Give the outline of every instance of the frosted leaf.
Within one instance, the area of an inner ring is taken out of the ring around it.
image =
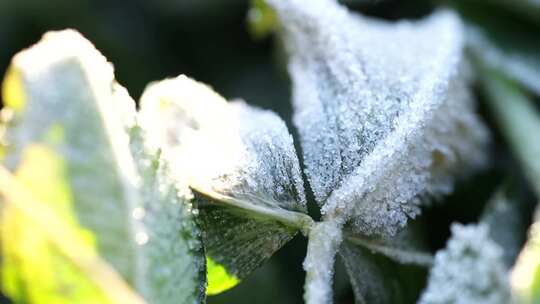
[[[135,159],[140,176],[139,184],[141,196],[141,201],[132,212],[131,217],[140,224],[135,232],[141,266],[136,283],[137,288],[150,303],[205,303],[206,280],[204,250],[202,243],[202,234],[195,220],[197,212],[193,207],[190,201],[192,196],[187,186],[176,183],[172,178],[167,164],[160,154],[145,146],[145,131],[134,125],[130,127],[131,141],[131,149]]]
[[[209,88],[184,76],[150,85],[143,95],[141,102],[140,122],[154,141],[151,145],[161,148],[163,156],[170,161],[172,172],[178,181],[186,181],[195,192],[198,202],[207,255],[215,262],[224,266],[228,274],[240,278],[245,276],[294,236],[298,229],[310,224],[311,220],[306,214],[306,204],[297,156],[290,136],[283,121],[273,113],[248,106],[242,101],[228,102]],[[209,288],[214,283],[210,279]]]
[[[340,247],[339,254],[345,266],[353,288],[356,303],[411,303],[416,301],[425,281],[427,273],[427,266],[432,266],[433,258],[425,243],[423,233],[426,227],[415,221],[409,225],[395,236],[384,238],[354,234],[348,230],[344,230],[343,242]]]
[[[52,210],[93,253],[102,257],[114,267],[125,280],[151,303],[167,303],[180,301],[184,303],[199,303],[204,296],[204,257],[190,207],[186,199],[177,195],[176,188],[167,180],[161,164],[137,148],[135,158],[130,149],[130,129],[135,123],[135,104],[126,91],[115,82],[112,65],[85,39],[75,31],[49,32],[37,45],[16,55],[4,82],[3,94],[7,109],[2,110],[11,116],[6,136],[8,147],[6,163],[32,196]],[[71,303],[76,302],[108,302],[88,281],[88,274],[80,272],[31,221],[13,209],[6,209],[2,223],[3,290],[16,299],[33,302]]]
[[[400,231],[397,235],[389,237],[384,237],[368,236],[355,233],[348,230],[344,230],[344,241],[350,245],[363,247],[373,253],[379,254],[391,260],[400,264],[411,264],[421,266],[431,266],[433,261],[433,256],[429,251],[425,243],[425,236],[423,232],[424,227],[416,225],[410,225],[405,229]]]
[[[480,222],[489,227],[489,237],[502,248],[504,248],[503,257],[505,267],[509,267],[515,263],[516,259],[526,240],[526,233],[531,222],[531,215],[534,211],[535,206],[537,202],[533,195],[524,189],[526,184],[524,181],[515,181],[507,183],[498,189],[487,204],[481,217]]]
[[[132,278],[136,267],[134,263],[134,242],[130,235],[132,224],[127,215],[136,200],[133,182],[135,170],[128,146],[129,139],[119,119],[111,89],[114,82],[112,67],[90,43],[74,31],[50,32],[35,46],[15,56],[4,84],[8,97],[6,105],[14,112],[12,126],[7,135],[9,145],[6,163],[12,169],[17,168],[24,151],[32,144],[41,144],[54,151],[62,158],[69,176],[70,190],[80,223],[94,232],[99,250],[108,261],[127,279]],[[94,175],[101,178],[87,178]],[[107,221],[103,216],[107,213]]]
[[[438,252],[435,258],[435,264],[431,271],[427,287],[419,301],[420,304],[452,303],[471,303],[504,304],[511,303],[511,295],[506,271],[503,260],[503,249],[489,238],[489,229],[487,225],[483,224],[465,226],[458,224],[452,224],[452,235],[445,249]]]
[[[369,249],[346,242],[344,242],[341,247],[339,253],[345,265],[351,281],[355,297],[355,303],[359,304],[378,303],[413,303],[417,298],[421,290],[426,273],[425,268],[417,265],[405,264],[401,264],[380,254],[371,252]]]
[[[346,221],[352,219],[356,230],[365,234],[394,234],[405,225],[407,218],[416,216],[425,197],[451,192],[453,175],[464,173],[482,165],[485,159],[481,149],[488,139],[486,129],[475,114],[468,87],[467,67],[463,60],[463,45],[462,28],[458,18],[449,11],[439,12],[421,21],[382,22],[351,13],[331,0],[312,0],[309,5],[297,0],[268,0],[276,10],[284,28],[285,42],[290,54],[289,69],[293,84],[294,121],[299,131],[310,184],[326,218],[336,218]]]

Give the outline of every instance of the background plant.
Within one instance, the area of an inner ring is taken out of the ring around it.
[[[140,115],[136,120],[132,101],[117,84],[111,90],[112,72],[88,44],[72,33],[51,35],[42,46],[17,57],[4,82],[4,99],[10,111],[3,111],[8,123],[6,165],[15,171],[17,181],[6,171],[2,188],[7,206],[4,212],[4,275],[23,279],[3,281],[10,295],[18,300],[47,301],[99,296],[91,269],[100,269],[96,278],[111,277],[118,288],[105,290],[105,297],[136,297],[100,258],[109,261],[126,281],[149,301],[189,301],[204,297],[197,279],[176,281],[169,270],[187,265],[194,278],[204,270],[196,225],[191,218],[199,218],[209,271],[209,292],[218,292],[237,283],[246,276],[299,230],[312,235],[308,251],[307,301],[312,303],[329,301],[328,287],[334,251],[339,244],[341,226],[349,217],[324,215],[324,224],[313,225],[306,212],[298,163],[287,129],[277,116],[239,103],[230,104],[204,86],[182,77],[151,86],[142,98]],[[509,302],[510,292],[507,275],[524,240],[532,208],[530,196],[520,194],[525,187],[506,155],[515,155],[532,187],[536,184],[535,140],[528,135],[538,127],[534,108],[518,84],[535,92],[535,47],[526,34],[534,31],[534,6],[525,10],[515,4],[507,13],[528,11],[520,21],[509,18],[508,23],[516,26],[528,24],[527,30],[506,33],[480,14],[487,7],[497,11],[496,6],[457,3],[454,7],[465,16],[471,61],[483,90],[476,98],[485,99],[490,112],[483,113],[495,135],[488,154],[492,160],[480,175],[470,177],[446,200],[430,206],[397,237],[380,237],[394,234],[405,224],[403,215],[418,215],[418,208],[406,204],[389,214],[377,209],[381,196],[372,196],[357,213],[356,233],[343,235],[346,244],[353,239],[357,245],[343,249],[345,265],[353,273],[352,281],[358,302],[414,302],[424,287],[431,252],[445,246],[451,221],[479,223],[466,227],[454,226],[447,250],[438,252],[421,302],[476,301]],[[330,100],[369,100],[369,96],[358,94],[355,74],[347,74],[349,67],[366,67],[369,77],[382,77],[383,81],[363,84],[374,92],[389,85],[393,73],[384,74],[385,62],[377,63],[379,56],[389,61],[394,55],[384,47],[385,30],[367,21],[363,34],[372,35],[372,49],[354,58],[338,57],[354,50],[355,30],[332,6],[306,7],[292,1],[271,1],[277,9],[277,17],[262,3],[256,3],[249,15],[259,35],[284,26],[286,48],[290,58],[296,111],[313,91]],[[402,168],[392,175],[392,166],[375,167],[387,177],[388,191],[383,191],[383,203],[395,194],[410,205],[411,198],[426,192],[432,182],[396,182],[404,176],[442,176],[430,167],[414,167],[417,150],[402,154],[412,166],[412,175]],[[316,121],[317,115],[304,120],[295,118],[308,171],[309,187],[321,204],[321,191],[316,179],[331,173],[332,165],[317,173],[327,154],[309,152],[318,134],[309,133],[311,121]],[[519,258],[510,280],[515,295],[522,301],[535,301],[534,279],[528,272],[535,260],[534,234]],[[459,155],[472,142],[484,143],[482,127],[475,123],[459,130],[459,140],[434,144],[442,154],[442,172],[449,172],[456,161],[446,162],[444,155]],[[49,226],[34,238],[45,241],[42,254],[32,257],[17,234],[21,231],[36,231]],[[46,276],[51,264],[48,255],[66,265],[65,274],[44,285],[24,280],[38,275]],[[376,147],[380,133],[388,131],[384,120],[374,120],[375,128],[365,127],[367,137]],[[83,210],[95,210],[114,218],[115,227],[108,227]],[[56,209],[50,216],[35,216],[36,206],[49,201]],[[76,119],[57,102],[71,99],[74,112],[86,112],[85,119]],[[121,202],[125,206],[107,211],[92,204],[95,200]],[[98,179],[90,179],[90,166],[97,170],[104,166],[112,169]],[[454,67],[438,58],[428,71],[438,78],[434,65],[453,71]],[[440,46],[440,35],[423,34],[420,39]],[[354,145],[347,145],[352,162],[339,177],[356,166]],[[60,231],[77,231],[78,221],[91,230],[58,237]],[[501,176],[516,176],[517,182],[508,182],[495,193],[496,184],[501,184]],[[408,51],[420,45],[417,41],[406,48],[394,67],[399,69]],[[455,276],[459,269],[469,269],[467,262],[478,270],[469,276]],[[178,197],[195,202],[197,210],[181,203],[169,205]],[[457,159],[483,159],[474,156],[482,144]],[[194,191],[194,199],[184,185],[171,186],[173,180],[187,183]],[[385,187],[363,182],[372,194]],[[370,108],[360,108],[359,114],[374,119]],[[171,251],[171,244],[182,244],[171,257],[161,255]],[[66,281],[82,292],[65,293]],[[339,210],[351,205],[346,199],[336,201]],[[364,12],[376,11],[386,4],[372,7],[364,3]],[[451,108],[442,117],[454,126]],[[426,105],[445,101],[433,94]],[[470,109],[454,110],[462,120]],[[67,221],[71,227],[42,224]],[[408,68],[413,76],[415,67],[422,71],[420,62]],[[21,183],[32,191],[14,191]],[[352,195],[365,195],[352,184]],[[450,43],[446,49],[460,48],[459,43]],[[408,138],[404,146],[419,147]],[[427,159],[440,160],[440,154],[431,154]],[[319,293],[309,292],[311,280]],[[280,9],[297,12],[280,16]],[[370,144],[361,146],[369,157]],[[346,31],[332,24],[348,24]],[[49,88],[49,84],[63,85],[62,89]],[[436,187],[432,194],[449,191]],[[449,139],[434,132],[436,140]],[[443,32],[453,27],[442,22]],[[115,240],[132,240],[134,246]],[[289,118],[292,112],[287,109],[282,117]],[[446,144],[458,151],[449,154]],[[429,50],[422,59],[429,64]],[[52,238],[68,241],[49,243]],[[74,203],[75,211],[64,207]],[[308,191],[307,206],[313,199]],[[510,153],[498,147],[511,147]],[[222,172],[224,179],[213,179]],[[36,264],[19,263],[28,259]],[[312,161],[310,155],[324,159]],[[17,263],[8,261],[16,255]],[[315,83],[325,84],[307,89]],[[85,155],[83,163],[77,155]],[[298,285],[292,292],[300,293]],[[500,129],[504,139],[497,136]]]

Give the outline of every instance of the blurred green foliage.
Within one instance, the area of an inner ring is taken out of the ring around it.
[[[289,102],[289,87],[285,66],[284,52],[269,34],[275,27],[275,16],[259,1],[237,0],[147,0],[117,1],[97,0],[0,0],[0,72],[3,76],[13,55],[34,43],[47,31],[68,28],[75,28],[94,43],[115,66],[117,80],[126,87],[137,101],[148,82],[184,74],[211,85],[226,98],[243,98],[249,103],[275,111],[285,120],[294,135],[295,131],[291,123],[292,108]],[[469,1],[389,0],[349,0],[344,2],[352,8],[366,14],[388,19],[413,18],[423,16],[439,5],[451,5],[458,8],[468,20],[477,21],[496,33],[507,32],[516,37],[513,41],[527,41],[526,47],[539,44],[529,37],[540,37],[540,10],[524,9],[522,5],[505,4],[499,7],[494,0],[472,5]],[[449,235],[449,224],[453,221],[466,223],[476,221],[493,190],[507,174],[519,175],[514,159],[494,126],[493,164],[490,169],[472,178],[472,182],[458,185],[456,193],[447,198],[447,203],[434,205],[420,217],[431,229],[427,232],[433,252],[444,246]],[[208,303],[292,303],[302,303],[304,274],[302,266],[307,240],[300,235],[273,256],[271,260],[235,288],[208,299]],[[338,265],[335,283],[336,303],[354,303],[352,291],[342,266]],[[493,126],[495,121],[481,105],[482,116]]]

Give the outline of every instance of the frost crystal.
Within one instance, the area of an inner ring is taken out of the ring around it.
[[[309,235],[310,241],[308,245],[308,252],[303,266],[306,271],[306,291],[304,295],[305,302],[313,304],[318,303],[323,304],[332,302],[332,280],[334,273],[334,267],[335,256],[342,239],[342,233],[341,229],[336,223],[328,222],[319,222],[313,227]]]
[[[440,251],[436,254],[434,267],[431,271],[427,287],[418,303],[422,304],[454,303],[459,304],[473,303],[500,304],[511,303],[511,296],[503,256],[503,249],[489,238],[487,226],[483,224],[464,226],[455,223],[452,227],[452,236],[447,245],[446,249]]]
[[[153,145],[162,148],[165,156],[172,161],[171,168],[178,176],[178,180],[187,180],[190,186],[204,193],[222,195],[266,207],[305,212],[306,204],[298,161],[292,140],[283,121],[272,112],[250,107],[241,101],[228,102],[209,88],[184,76],[174,79],[166,80],[149,87],[141,100],[141,123],[149,132],[154,141]]]
[[[161,148],[163,156],[170,161],[172,171],[178,181],[185,181],[194,189],[199,203],[200,221],[204,231],[204,242],[208,255],[215,262],[224,266],[228,274],[242,279],[294,236],[302,225],[311,219],[305,214],[306,204],[298,161],[292,140],[283,121],[273,113],[251,107],[241,101],[228,102],[208,87],[184,76],[151,85],[144,93],[141,103],[140,122],[154,141],[151,145]]]
[[[451,12],[439,12],[421,21],[383,22],[351,13],[332,0],[314,0],[308,4],[299,0],[268,0],[278,13],[284,27],[286,45],[290,53],[289,69],[293,83],[294,122],[299,130],[309,182],[326,218],[352,219],[356,230],[366,234],[395,234],[399,228],[405,225],[407,218],[417,215],[423,197],[443,194],[451,191],[453,175],[482,165],[484,158],[481,148],[488,139],[486,130],[474,112],[468,88],[467,66],[463,61],[463,46],[462,27],[457,17]]]

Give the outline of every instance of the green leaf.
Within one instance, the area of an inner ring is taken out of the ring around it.
[[[194,190],[208,258],[221,267],[208,268],[209,293],[216,293],[224,290],[245,277],[267,259],[301,229],[307,230],[313,220],[305,214],[306,205],[297,156],[285,125],[274,113],[254,108],[240,101],[229,103],[209,88],[184,76],[162,81],[148,87],[141,100],[140,123],[147,130],[153,146],[162,150],[163,156],[171,163],[171,170],[177,181],[186,182]]]
[[[490,199],[483,212],[480,221],[489,227],[489,237],[502,248],[504,248],[503,256],[505,266],[508,268],[514,264],[518,255],[526,240],[527,231],[531,222],[531,215],[534,211],[537,202],[533,195],[528,191],[526,183],[520,180],[511,180],[502,185]]]
[[[136,284],[137,290],[143,294],[149,303],[205,303],[206,273],[204,249],[202,243],[202,235],[196,220],[198,210],[193,207],[190,199],[191,195],[187,185],[178,183],[172,178],[167,162],[161,157],[159,152],[147,147],[145,143],[146,132],[136,124],[130,129],[131,139],[131,149],[135,159],[140,177],[140,188],[141,202],[132,212],[132,216],[140,221],[135,233],[135,239],[139,246],[138,253],[142,265]]]
[[[185,303],[201,303],[204,296],[204,257],[190,205],[185,196],[180,196],[174,182],[168,180],[165,165],[151,151],[143,148],[143,138],[136,133],[134,103],[125,90],[115,83],[112,67],[92,45],[75,31],[67,31],[47,33],[41,42],[14,58],[3,88],[7,107],[4,111],[12,116],[7,132],[8,153],[5,160],[7,166],[16,173],[17,179],[36,200],[69,228],[46,233],[25,214],[7,204],[3,211],[2,231],[2,278],[3,289],[16,303],[92,303],[108,301],[87,272],[81,271],[71,256],[55,243],[64,240],[59,231],[75,235],[74,240],[91,249],[91,253],[102,258],[112,265],[125,281],[151,302],[160,303],[180,302]],[[131,301],[114,299],[113,302]]]
[[[422,233],[424,227],[419,226],[420,222],[414,221],[396,236],[385,238],[361,235],[346,230],[339,254],[345,265],[352,284],[356,303],[413,303],[417,298],[426,279],[427,269],[433,262],[433,257],[427,248]]]
[[[339,253],[344,262],[352,284],[355,297],[355,303],[413,303],[417,298],[425,281],[426,271],[425,267],[412,264],[402,264],[393,260],[382,254],[374,252],[367,248],[350,243],[345,241],[342,245]]]
[[[537,158],[540,153],[540,140],[537,135],[540,128],[540,117],[532,101],[518,86],[495,70],[486,68],[487,64],[478,57],[479,68],[483,68],[481,76],[482,83],[486,96],[485,101],[494,115],[500,129],[522,169],[537,198],[540,196],[540,163]],[[540,252],[538,248],[538,225],[537,218],[530,228],[527,243],[519,255],[511,274],[511,281],[512,289],[518,300],[523,303],[536,303],[540,298]]]
[[[278,25],[277,17],[275,13],[271,7],[266,4],[265,0],[251,0],[251,6],[248,12],[247,16],[249,29],[252,35],[256,39],[262,39],[266,37],[277,29]]]
[[[537,34],[540,27],[527,24],[506,16],[493,9],[475,6],[473,2],[462,2],[457,6],[468,23],[467,44],[473,55],[483,61],[485,65],[498,70],[540,96],[540,58],[538,54],[540,47],[540,41]]]
[[[517,160],[523,170],[537,197],[540,197],[540,161],[537,159],[540,154],[540,138],[536,135],[540,128],[540,118],[533,103],[523,91],[516,85],[512,81],[501,75],[499,71],[487,68],[483,61],[478,61],[481,72],[480,77],[482,86],[486,96],[485,101],[490,110],[493,114],[504,137]]]
[[[453,1],[460,7],[468,7],[476,13],[483,13],[488,12],[492,15],[498,11],[504,12],[506,14],[499,21],[506,21],[509,19],[517,19],[526,20],[533,24],[540,25],[540,3],[536,0],[501,1],[499,0],[485,0],[481,1],[475,0],[477,1]],[[504,22],[500,22],[499,24],[505,23]]]

